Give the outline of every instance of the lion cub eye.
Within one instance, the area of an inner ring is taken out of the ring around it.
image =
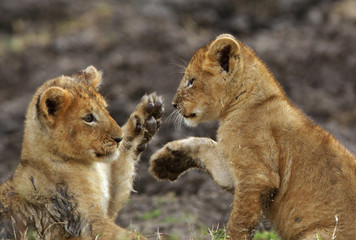
[[[187,83],[187,87],[188,87],[192,86],[194,81],[195,81],[195,78],[192,78],[188,80]]]
[[[84,122],[89,123],[89,124],[95,122],[96,120],[96,119],[92,113],[89,114],[82,118]]]

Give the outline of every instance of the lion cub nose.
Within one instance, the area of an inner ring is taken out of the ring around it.
[[[172,103],[173,107],[176,108],[177,108],[177,104],[176,103]]]
[[[117,143],[120,143],[121,142],[123,138],[121,137],[116,137],[112,139]]]

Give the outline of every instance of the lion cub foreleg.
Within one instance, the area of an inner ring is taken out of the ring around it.
[[[279,189],[280,181],[279,175],[276,167],[273,167],[273,164],[262,164],[269,161],[266,159],[261,159],[256,151],[246,148],[247,149],[241,148],[235,155],[231,154],[234,159],[231,160],[234,166],[234,173],[237,179],[233,203],[228,225],[228,233],[231,239],[250,239],[254,229],[262,217],[262,214],[268,214],[275,197],[278,193]],[[268,153],[263,155],[269,157]],[[247,159],[252,161],[243,161]]]
[[[243,193],[238,190],[239,186],[238,185],[235,192],[233,204],[229,220],[227,228],[229,236],[233,239],[245,239],[247,240],[251,239],[252,234],[257,224],[262,217],[262,208],[260,200],[260,192],[253,192]]]
[[[230,169],[228,159],[224,158],[218,149],[218,144],[214,140],[207,138],[190,137],[186,139],[173,141],[167,144],[153,155],[150,160],[150,170],[153,175],[159,179],[166,179],[173,181],[179,178],[183,173],[192,168],[200,169],[206,172],[214,179],[217,184],[231,192],[234,190],[234,179]]]
[[[92,223],[92,232],[95,234],[89,238],[82,238],[85,239],[92,239],[113,240],[135,240],[139,239],[142,240],[146,240],[146,238],[138,235],[138,234],[129,231],[116,225],[112,220],[105,219],[101,219],[99,218]]]
[[[121,206],[127,202],[132,188],[132,183],[134,178],[135,164],[143,151],[145,150],[148,144],[157,131],[161,124],[161,120],[164,110],[162,102],[162,98],[153,93],[152,94],[143,96],[140,103],[136,107],[135,111],[130,116],[126,124],[122,127],[124,134],[124,138],[120,145],[120,154],[119,159],[112,164],[111,169],[111,199],[109,207],[108,216],[115,217]]]

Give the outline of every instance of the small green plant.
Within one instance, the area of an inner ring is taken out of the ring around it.
[[[316,239],[318,240],[322,240],[322,238],[318,235],[320,234],[316,233]]]
[[[274,231],[266,231],[262,232],[256,232],[254,236],[253,240],[279,240],[279,238],[275,233]]]
[[[136,231],[134,232],[138,235],[137,236],[136,240],[141,240],[142,238],[141,237],[142,235]]]
[[[226,228],[219,229],[219,225],[215,228],[209,229],[209,233],[212,238],[212,240],[223,240],[230,239],[230,236],[227,235]],[[274,231],[265,231],[263,232],[256,232],[254,236],[253,240],[280,240],[280,239]]]
[[[95,240],[98,240],[100,238],[98,237],[104,236],[102,234],[98,234],[97,236],[96,234]]]
[[[224,240],[229,239],[231,238],[227,235],[226,230],[226,228],[219,229],[219,226],[217,226],[215,230],[214,227],[211,229],[209,229],[210,236],[212,237],[212,240]]]
[[[37,235],[36,232],[33,230],[31,230],[27,232],[27,240],[36,240],[37,238],[36,239]]]

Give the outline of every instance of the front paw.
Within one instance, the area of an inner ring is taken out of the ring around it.
[[[199,167],[198,163],[194,159],[190,157],[188,152],[187,152],[182,149],[177,148],[176,142],[171,142],[164,147],[159,150],[151,157],[150,162],[150,171],[153,175],[159,179],[163,179],[173,181],[177,179],[180,175],[190,168],[197,168]]]
[[[131,115],[128,123],[124,128],[126,139],[129,142],[133,143],[134,146],[139,153],[145,150],[149,142],[156,133],[160,126],[162,121],[162,116],[164,112],[162,97],[156,95],[156,93],[151,93],[153,94],[143,96],[140,103],[136,107],[135,111]]]

